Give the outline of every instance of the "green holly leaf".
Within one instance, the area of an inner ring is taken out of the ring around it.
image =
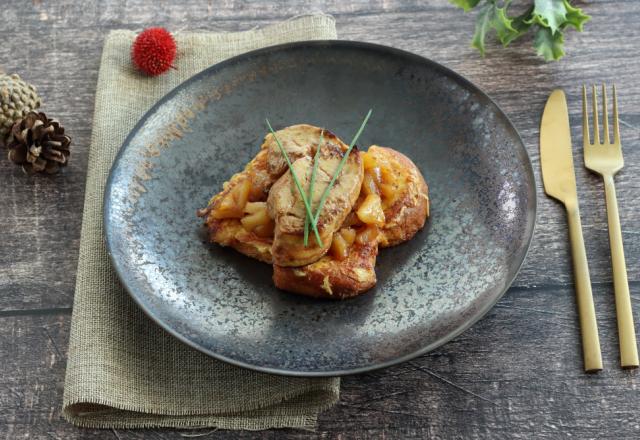
[[[591,19],[591,17],[583,13],[583,12],[580,8],[576,8],[570,5],[568,1],[564,0],[565,7],[567,11],[566,18],[565,26],[570,25],[582,33],[584,24]]]
[[[487,3],[486,5],[482,6],[476,19],[476,23],[474,35],[472,41],[472,46],[480,51],[481,55],[485,56],[485,40],[487,31],[490,27],[494,12],[494,5],[491,3]]]
[[[527,32],[531,26],[531,22],[529,20],[533,11],[534,7],[532,6],[525,11],[525,12],[511,20],[511,25],[514,30],[511,34],[509,34],[501,41],[504,46],[506,46],[519,37],[527,33]]]
[[[512,20],[506,15],[506,11],[508,4],[507,2],[504,7],[500,8],[496,6],[493,7],[493,17],[490,24],[496,31],[497,37],[503,45],[509,44],[508,43],[514,34],[519,34],[516,30],[512,25]]]
[[[538,55],[544,57],[545,61],[559,60],[564,54],[564,50],[563,46],[564,42],[563,35],[560,31],[553,33],[550,28],[544,27],[540,27],[536,33],[534,41],[534,46]]]
[[[448,0],[454,5],[460,7],[466,12],[470,11],[473,8],[477,6],[480,0]]]
[[[564,39],[563,32],[569,27],[574,27],[577,31],[582,31],[584,24],[591,19],[582,10],[571,5],[570,0],[528,0],[530,7],[520,15],[513,17],[509,15],[508,11],[512,0],[448,0],[453,4],[467,11],[477,8],[477,16],[472,44],[484,57],[486,50],[485,43],[488,33],[495,31],[497,39],[505,46],[521,36],[527,34],[533,26],[535,30],[534,46],[538,54],[548,61],[560,59],[564,54]]]
[[[534,8],[531,21],[539,24],[545,27],[549,27],[554,35],[559,29],[566,20],[567,10],[565,4],[565,0],[534,0]]]

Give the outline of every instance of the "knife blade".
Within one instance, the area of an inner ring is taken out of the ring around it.
[[[548,195],[564,203],[577,203],[577,192],[573,161],[571,138],[567,104],[564,92],[560,90],[553,90],[545,106],[541,122],[540,137],[540,156],[544,188]]]
[[[564,204],[567,212],[572,253],[577,305],[581,331],[584,367],[586,372],[596,372],[602,370],[602,362],[598,332],[586,254],[580,219],[579,206],[573,162],[568,111],[565,95],[562,90],[554,90],[546,103],[541,122],[540,135],[540,157],[543,182],[546,193]]]

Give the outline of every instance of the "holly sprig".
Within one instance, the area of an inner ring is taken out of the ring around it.
[[[508,11],[512,0],[449,0],[452,4],[461,7],[466,13],[476,8],[478,12],[472,46],[479,50],[481,54],[485,56],[485,40],[489,32],[494,31],[497,38],[505,47],[515,40],[531,31],[535,32],[533,45],[538,55],[542,57],[547,61],[558,60],[564,56],[564,31],[570,26],[581,32],[585,23],[591,18],[580,9],[571,5],[568,0],[533,0],[531,6],[520,15],[511,16]]]

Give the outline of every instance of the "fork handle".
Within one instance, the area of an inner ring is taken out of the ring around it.
[[[622,368],[637,368],[639,363],[635,331],[626,267],[616,193],[613,176],[609,175],[604,177],[609,234],[613,271],[616,310],[618,327],[621,364]]]
[[[602,370],[602,360],[594,305],[588,266],[579,211],[577,202],[575,206],[567,205],[567,211],[573,263],[576,292],[576,299],[581,331],[584,366],[586,372],[596,372]]]

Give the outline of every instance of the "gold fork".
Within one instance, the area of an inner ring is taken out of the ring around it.
[[[590,143],[590,136],[586,86],[583,86],[583,126],[584,158],[586,168],[601,175],[604,181],[613,272],[616,310],[618,324],[621,364],[623,368],[638,368],[639,362],[634,324],[631,305],[617,201],[614,180],[614,176],[624,165],[621,146],[616,89],[613,84],[613,142],[610,141],[606,88],[603,83],[602,90],[602,104],[603,138],[600,138],[598,118],[598,108],[596,86],[592,88],[593,102],[594,143]]]

